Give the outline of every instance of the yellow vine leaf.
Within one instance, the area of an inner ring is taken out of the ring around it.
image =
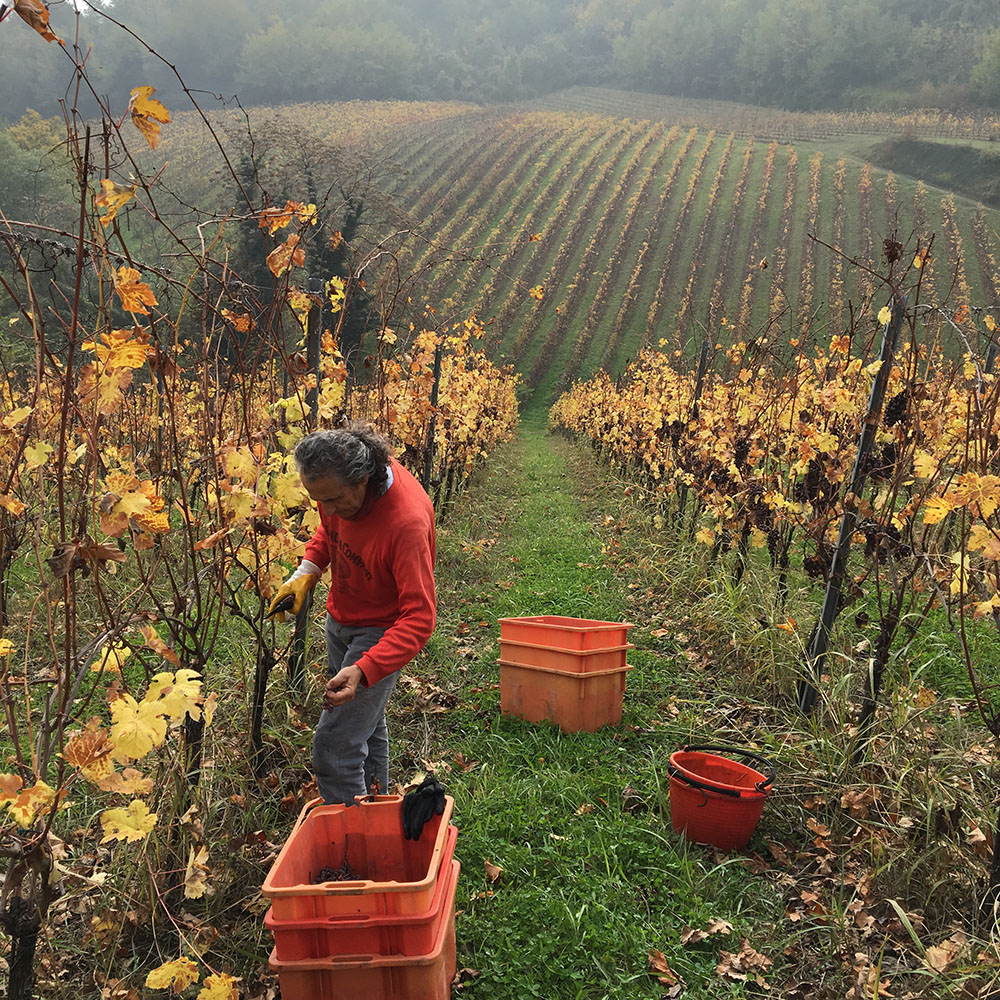
[[[202,681],[198,672],[188,668],[182,668],[175,673],[161,672],[154,676],[140,705],[151,705],[159,712],[175,720],[183,719],[186,713],[196,720],[200,718],[201,690]]]
[[[72,737],[68,742],[63,754],[68,763],[79,770],[85,779],[93,784],[98,784],[115,772],[111,755],[113,747],[104,729],[84,731]]]
[[[27,418],[33,411],[31,407],[20,407],[13,410],[4,417],[2,421],[3,426],[12,429]]]
[[[934,524],[939,522],[945,518],[956,506],[954,501],[945,496],[932,496],[925,501],[924,508],[924,515],[923,519],[925,524]]]
[[[988,615],[992,615],[995,610],[1000,609],[1000,594],[994,593],[988,600],[975,604],[974,609],[974,617],[978,618]]]
[[[124,265],[119,268],[114,281],[115,290],[121,300],[122,308],[134,314],[149,315],[149,310],[144,307],[157,305],[157,301],[153,292],[149,285],[141,281],[141,273],[136,269]]]
[[[120,762],[142,758],[156,747],[160,746],[166,737],[167,725],[160,711],[155,705],[145,701],[138,703],[130,694],[123,694],[110,705],[113,722],[110,737],[115,746],[113,753],[114,759]]]
[[[207,880],[209,873],[208,863],[209,853],[207,848],[203,845],[196,849],[193,844],[189,851],[189,857],[185,873],[184,886],[184,898],[200,898],[211,893]]]
[[[61,46],[64,42],[49,29],[49,12],[47,6],[40,0],[14,0],[13,9],[24,21],[44,39],[48,42],[57,41]]]
[[[984,323],[986,327],[989,332],[993,332],[997,329],[997,325],[996,321],[992,315],[987,314],[984,318]]]
[[[260,213],[258,224],[260,229],[266,229],[271,236],[279,229],[287,227],[295,218],[296,210],[296,203],[287,200],[285,208],[271,207],[263,209]]]
[[[196,1000],[239,1000],[239,995],[237,987],[238,978],[223,974],[206,976],[203,987],[196,996]]]
[[[153,785],[152,779],[144,777],[136,768],[126,767],[121,774],[115,771],[97,783],[98,787],[105,791],[128,795],[135,795],[142,796],[147,795],[152,791]]]
[[[94,406],[98,414],[106,416],[113,414],[121,407],[125,390],[132,384],[133,374],[132,369],[124,368],[103,371],[99,365],[87,364],[81,370],[78,391],[81,402],[87,406]]]
[[[101,521],[101,531],[113,537],[120,537],[128,528],[131,519],[144,530],[156,533],[169,531],[169,518],[164,510],[165,502],[156,492],[154,483],[148,481],[140,482],[137,478],[115,470],[104,479],[106,492],[100,501]]]
[[[280,245],[268,254],[266,261],[268,267],[275,276],[279,277],[293,266],[302,266],[305,261],[305,251],[298,246],[300,237],[296,234],[291,234],[285,243]]]
[[[133,842],[145,839],[155,826],[158,814],[150,812],[144,801],[136,799],[129,803],[127,808],[117,808],[104,811],[100,816],[100,820],[104,834],[100,842],[119,841]]]
[[[339,312],[344,302],[346,286],[344,280],[336,276],[332,276],[326,283],[325,288],[332,312]]]
[[[119,642],[112,645],[103,647],[100,656],[90,665],[90,673],[101,673],[108,671],[120,674],[123,664],[132,654],[131,648],[124,643]]]
[[[149,972],[146,978],[145,986],[150,989],[172,989],[175,994],[180,994],[191,984],[198,982],[200,975],[197,964],[193,960],[183,957],[165,963]]]
[[[979,475],[975,473],[967,473],[958,477],[957,485],[948,495],[956,505],[970,507],[975,504],[981,517],[986,520],[994,513],[1000,503],[1000,477],[993,475]]]
[[[967,548],[971,551],[980,551],[985,560],[1000,561],[1000,538],[986,525],[977,523],[972,525],[967,542]]]
[[[937,471],[938,465],[938,461],[931,453],[918,449],[914,455],[914,474],[919,478],[928,479],[934,476]]]
[[[884,325],[890,321],[892,313],[889,306],[883,306],[878,313],[877,319],[879,324]]]
[[[155,149],[158,144],[160,136],[160,125],[171,121],[170,114],[163,104],[151,96],[157,88],[147,85],[132,88],[129,106],[129,111],[132,122],[144,137],[151,148]]]
[[[259,466],[250,448],[244,445],[240,447],[230,447],[222,452],[222,463],[226,476],[238,479],[245,485],[252,486],[256,484],[259,472]]]
[[[10,656],[15,650],[15,645],[8,639],[4,638],[0,638],[0,656]]]
[[[19,517],[26,509],[24,504],[19,499],[12,495],[8,494],[0,494],[0,506],[6,510],[15,517]]]
[[[107,212],[100,219],[101,225],[106,226],[111,224],[120,209],[132,199],[137,189],[137,183],[129,187],[118,185],[109,178],[103,178],[101,182],[101,193],[95,197],[95,205],[99,208],[106,208]]]
[[[30,471],[46,464],[49,457],[55,449],[54,446],[46,442],[39,442],[24,449],[24,455],[26,462],[26,469]]]
[[[38,816],[42,813],[55,801],[57,792],[43,781],[37,781],[34,785],[21,791],[7,806],[9,813],[20,828],[26,829],[32,826]]]
[[[101,334],[101,342],[87,341],[82,344],[82,349],[95,352],[100,363],[108,369],[128,368],[135,369],[142,368],[150,354],[149,332],[137,326],[130,329],[117,329]]]

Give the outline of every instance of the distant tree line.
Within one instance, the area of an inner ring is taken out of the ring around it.
[[[489,4],[471,0],[194,0],[154,4],[138,0],[93,1],[100,10],[125,23],[176,66],[189,86],[253,104],[309,100],[396,99],[459,99],[486,103],[538,96],[573,85],[610,86],[683,96],[726,99],[792,108],[1000,105],[1000,11],[995,0],[758,0],[494,0]],[[53,114],[52,96],[70,77],[68,61],[57,45],[41,43],[17,17],[9,17],[0,28],[0,118],[15,122],[28,106]],[[80,45],[93,45],[88,71],[104,93],[125,92],[141,82],[155,85],[161,98],[178,105],[179,87],[167,68],[140,44],[91,11],[80,18]],[[52,4],[52,26],[69,41],[76,37],[72,4]]]

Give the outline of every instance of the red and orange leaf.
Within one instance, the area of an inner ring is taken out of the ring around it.
[[[162,638],[161,639],[153,625],[140,627],[140,631],[148,647],[176,667],[180,667],[180,662],[179,657],[176,651],[166,645]]]
[[[298,246],[300,236],[293,234],[288,237],[286,242],[276,248],[267,256],[266,261],[268,267],[274,275],[278,277],[293,266],[302,266],[305,261],[305,251]]]
[[[113,773],[114,767],[111,757],[113,746],[104,729],[84,731],[70,739],[66,746],[63,756],[72,766],[78,769],[87,780],[95,784],[107,778]]]
[[[140,281],[141,275],[137,269],[121,266],[115,278],[115,291],[120,297],[123,309],[130,312],[148,315],[149,311],[144,306],[153,306],[157,304],[155,296],[148,284]]]
[[[14,0],[13,9],[29,26],[48,42],[56,41],[63,45],[62,40],[52,32],[49,26],[49,12],[47,6],[40,0]]]

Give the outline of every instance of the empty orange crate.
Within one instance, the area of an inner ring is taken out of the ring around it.
[[[500,619],[501,641],[542,644],[546,646],[574,650],[595,650],[623,646],[626,642],[626,630],[635,626],[628,623],[616,623],[559,616],[534,616]]]
[[[626,652],[634,647],[633,643],[605,648],[577,650],[533,643],[511,641],[500,638],[500,660],[521,665],[545,667],[573,673],[584,673],[602,670],[623,668],[626,664]]]
[[[450,879],[443,875],[437,879],[434,899],[429,909],[420,914],[383,916],[368,914],[350,914],[305,920],[277,920],[269,908],[263,923],[274,935],[274,957],[281,961],[295,961],[371,953],[380,955],[395,954],[406,956],[426,955],[433,950],[440,916],[446,904]],[[450,873],[458,831],[452,824],[448,830],[446,849],[438,872]]]
[[[460,864],[454,860],[447,875],[442,871],[442,880],[448,884],[442,910],[436,922],[433,947],[427,954],[414,956],[367,954],[294,961],[280,961],[273,950],[269,962],[270,969],[277,972],[282,1000],[341,1000],[345,998],[374,1000],[448,1000],[456,969],[455,920],[455,897]]]
[[[271,899],[272,916],[278,920],[300,920],[345,914],[408,915],[425,913],[432,905],[439,870],[445,854],[448,828],[455,800],[447,795],[443,815],[429,819],[418,841],[405,840],[402,825],[402,796],[396,795],[359,798],[358,806],[324,805],[319,798],[305,805],[290,835],[264,881],[261,894]],[[352,881],[312,882],[324,868],[339,869],[345,861],[358,878]]]
[[[631,666],[582,674],[574,674],[543,667],[528,666],[500,660],[500,679],[501,711],[534,722],[550,720],[566,732],[585,731],[592,732],[605,725],[620,723],[627,672]]]

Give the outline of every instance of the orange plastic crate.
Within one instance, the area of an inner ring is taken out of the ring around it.
[[[500,660],[521,665],[544,667],[574,673],[586,673],[599,670],[620,669],[626,666],[626,652],[636,647],[631,643],[606,648],[577,650],[541,644],[512,641],[500,638]]]
[[[383,916],[368,914],[350,914],[305,920],[277,920],[270,908],[265,915],[264,924],[274,935],[274,957],[281,961],[298,961],[367,953],[383,955],[394,954],[409,956],[426,955],[433,950],[440,916],[446,905],[450,879],[443,875],[437,879],[434,899],[429,909],[420,914]],[[439,873],[450,873],[458,831],[452,824],[449,830]]]
[[[443,815],[430,818],[417,842],[405,840],[402,825],[402,795],[363,797],[356,806],[324,805],[319,798],[305,805],[263,884],[262,894],[270,899],[273,917],[278,920],[298,920],[346,914],[408,915],[425,913],[432,905],[439,870],[445,854],[449,823],[455,800],[446,795]],[[337,869],[346,861],[358,880],[312,883],[324,867]]]
[[[592,732],[606,725],[618,724],[621,718],[627,671],[632,667],[575,674],[542,667],[527,666],[500,660],[500,678],[501,712],[525,719],[530,722],[550,721],[558,725],[565,732],[585,731]]]
[[[426,955],[412,956],[368,954],[289,962],[278,959],[273,950],[269,962],[270,969],[277,972],[282,1000],[356,1000],[360,997],[371,1000],[448,1000],[456,969],[455,920],[455,895],[460,867],[458,861],[452,861],[443,908],[436,923],[433,948]]]
[[[594,650],[620,646],[626,644],[626,630],[635,626],[629,623],[617,623],[551,615],[500,619],[501,640],[523,643],[534,643],[571,650]]]

